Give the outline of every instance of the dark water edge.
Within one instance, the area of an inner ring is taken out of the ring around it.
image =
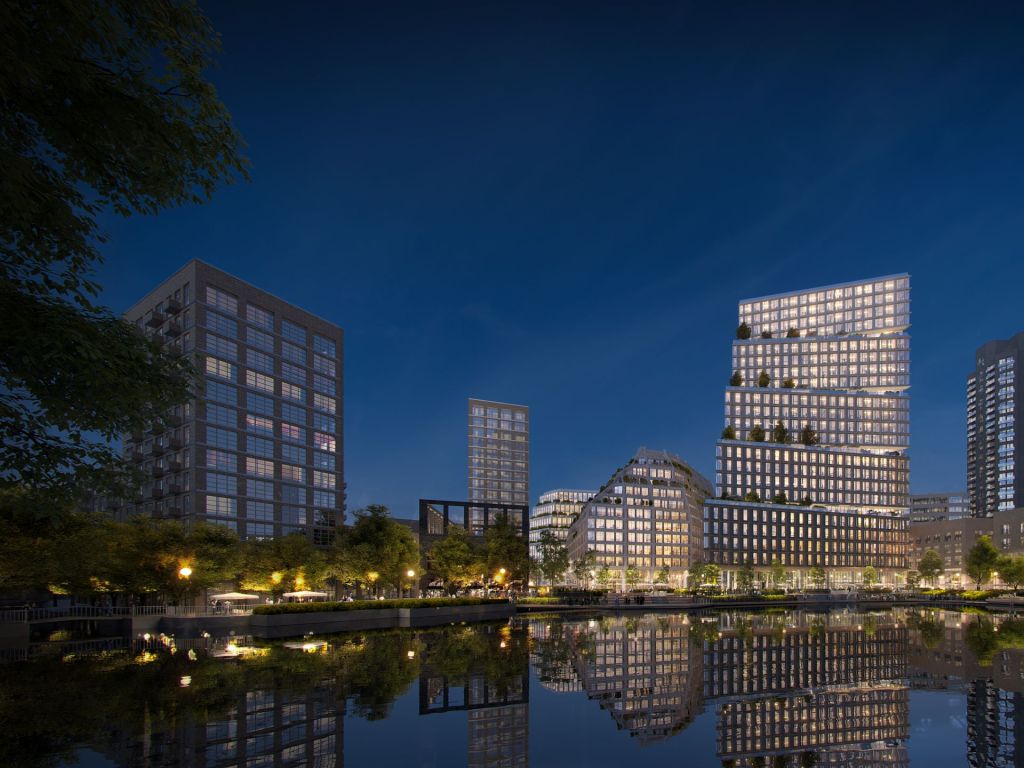
[[[74,638],[57,637],[52,654],[0,666],[0,765],[9,766],[402,766],[791,766],[1024,765],[1024,621],[1011,616],[921,608],[872,611],[722,611],[703,615],[655,614],[520,617],[500,623],[339,635],[285,643],[261,643],[245,638],[125,640],[125,649],[67,651]]]

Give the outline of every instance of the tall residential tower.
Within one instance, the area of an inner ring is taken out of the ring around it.
[[[825,568],[834,584],[859,583],[864,569],[871,565],[889,581],[905,567],[908,542],[905,514],[909,503],[909,424],[910,318],[909,275],[903,274],[741,301],[738,327],[732,351],[733,376],[725,392],[725,429],[717,447],[716,480],[718,497],[704,506],[704,551],[707,559],[722,566],[730,583],[743,565],[765,568],[777,559],[799,579],[813,566]]]
[[[227,527],[244,537],[274,537],[301,530],[319,544],[328,544],[344,518],[345,494],[342,448],[342,329],[205,263],[193,259],[127,311],[126,318],[147,335],[194,359],[200,378],[197,395],[147,432],[125,436],[124,453],[140,467],[146,479],[139,496],[131,500],[125,511],[182,520],[187,526],[198,520]]]
[[[472,503],[489,502],[529,505],[529,410],[526,406],[472,399],[468,399],[468,501]]]
[[[1024,506],[1024,476],[1016,478],[1015,459],[1024,444],[1024,429],[1021,435],[1016,435],[1015,422],[1024,415],[1024,386],[1017,387],[1016,379],[1024,364],[1024,331],[1006,340],[992,340],[977,349],[975,371],[967,377],[967,479],[970,514],[976,517],[992,516],[994,512]]]

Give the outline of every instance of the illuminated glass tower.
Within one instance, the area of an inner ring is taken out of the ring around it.
[[[903,274],[741,301],[732,357],[733,373],[725,394],[725,428],[717,447],[716,479],[718,499],[707,501],[704,510],[704,551],[707,559],[722,566],[729,584],[740,566],[764,567],[777,559],[800,579],[807,568],[824,567],[834,583],[860,583],[863,569],[871,565],[889,581],[906,566],[907,524],[905,516],[909,502],[909,432],[910,310],[909,275]]]
[[[585,504],[595,495],[595,491],[558,489],[541,494],[537,505],[533,507],[530,517],[529,536],[530,556],[540,561],[540,541],[542,533],[547,531],[553,534],[564,543],[567,538],[569,527],[579,514]]]

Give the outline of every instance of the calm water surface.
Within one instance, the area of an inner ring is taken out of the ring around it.
[[[112,651],[81,653],[71,641],[33,647],[31,659],[0,665],[0,766],[404,766],[737,766],[1024,766],[1024,620],[924,609],[894,609],[886,612],[643,614],[519,618],[507,624],[333,636],[292,643],[258,644],[244,638],[110,643]]]

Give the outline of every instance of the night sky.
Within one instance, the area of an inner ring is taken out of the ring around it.
[[[411,518],[419,496],[464,498],[466,490],[466,397],[507,400],[531,406],[531,497],[554,487],[596,488],[640,446],[674,451],[712,478],[739,299],[905,271],[912,274],[912,490],[957,490],[965,485],[965,380],[978,344],[1024,330],[1020,307],[1024,229],[1024,3],[613,3],[214,3],[203,2],[225,46],[213,79],[247,141],[253,181],[219,190],[211,203],[131,220],[104,218],[106,263],[98,271],[108,305],[121,312],[189,258],[199,257],[345,328],[345,465],[350,509],[378,501]]]

